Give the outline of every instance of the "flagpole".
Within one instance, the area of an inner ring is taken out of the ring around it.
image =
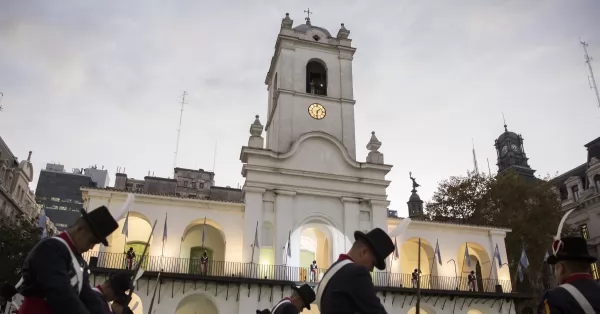
[[[418,241],[418,259],[417,278],[417,293],[416,310],[415,314],[420,314],[420,300],[421,296],[420,291],[420,284],[421,278],[420,274],[421,272],[420,266],[421,260],[421,238],[419,238]]]
[[[251,263],[254,263],[254,259],[255,247],[254,241],[252,245],[251,244],[252,248]],[[257,222],[255,232],[255,240],[257,235],[256,234],[258,226],[258,220]]]
[[[492,274],[493,270],[496,260],[496,254],[499,254],[499,252],[497,252],[497,244],[496,247],[494,250],[493,258],[492,258],[493,260],[491,266],[490,272],[489,275],[489,279],[492,279]]]

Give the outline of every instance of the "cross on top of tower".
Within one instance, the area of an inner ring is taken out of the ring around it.
[[[308,14],[307,15],[306,19],[305,17],[306,23],[307,24],[311,25],[310,24],[310,15],[314,13],[315,12],[311,12],[309,8],[306,10],[304,10],[304,13]]]

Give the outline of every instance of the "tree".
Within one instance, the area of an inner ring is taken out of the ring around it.
[[[0,266],[0,283],[7,282],[10,284],[16,284],[20,277],[20,273],[26,257],[29,252],[41,238],[41,228],[37,228],[35,222],[22,218],[17,220],[9,219],[3,219],[0,223]]]
[[[484,174],[470,173],[462,177],[452,177],[448,180],[442,181],[434,195],[432,201],[426,204],[426,213],[427,219],[437,221],[451,221],[471,224],[510,228],[512,232],[508,233],[505,242],[511,272],[515,277],[523,246],[525,247],[530,266],[525,272],[531,280],[538,282],[539,274],[544,264],[544,257],[546,250],[550,250],[553,238],[556,233],[558,224],[562,216],[560,201],[548,180],[526,180],[512,170],[494,177],[489,177]]]

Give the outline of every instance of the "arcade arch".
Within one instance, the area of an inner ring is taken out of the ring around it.
[[[420,313],[423,314],[436,314],[436,311],[431,307],[425,304],[421,304],[420,307]],[[408,314],[416,314],[416,307],[412,307],[407,313]]]
[[[216,222],[207,219],[205,224],[204,219],[200,219],[190,223],[184,230],[182,241],[180,245],[180,252],[179,257],[184,259],[181,263],[180,268],[180,272],[187,273],[199,273],[204,272],[203,266],[200,262],[200,259],[206,250],[208,258],[207,274],[211,274],[216,275],[222,273],[224,266],[226,247],[226,239],[221,227]]]
[[[489,281],[492,269],[492,265],[489,253],[480,244],[473,242],[468,242],[461,245],[457,253],[456,265],[460,279],[460,290],[469,290],[467,278],[471,271],[474,271],[477,279],[477,283],[475,287],[476,291],[493,291],[494,287],[486,287],[487,284],[494,284]],[[468,246],[469,259],[465,259],[465,251]]]
[[[420,268],[421,272],[421,287],[427,289],[436,288],[437,284],[438,264],[435,259],[434,249],[429,241],[422,238],[420,240],[420,252],[421,250],[420,266],[418,261],[419,247],[419,238],[416,237],[407,239],[402,245],[400,255],[401,270],[400,273],[404,274],[401,279],[403,282],[399,283],[404,287],[412,287],[412,282],[409,274],[413,273],[415,269]],[[394,285],[398,285],[398,283],[394,283]]]
[[[118,222],[119,226],[117,230],[110,235],[107,239],[109,243],[108,247],[101,247],[104,251],[98,255],[98,263],[100,267],[119,268],[125,268],[125,259],[123,254],[132,247],[137,259],[142,255],[148,239],[150,238],[149,244],[152,245],[153,241],[153,234],[151,237],[152,226],[146,216],[138,212],[130,211],[127,215]],[[127,227],[124,231],[126,220],[127,222]],[[149,249],[145,254],[149,256]],[[146,263],[149,261],[146,258]]]
[[[219,314],[218,308],[216,304],[210,298],[203,294],[197,294],[187,295],[180,301],[176,308],[175,314],[194,314],[199,313],[200,308],[202,314]]]

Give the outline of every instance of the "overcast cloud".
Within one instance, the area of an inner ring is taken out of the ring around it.
[[[282,17],[288,12],[296,25],[303,23],[305,8],[313,10],[312,23],[336,33],[342,21],[350,31],[355,48],[354,75],[357,152],[359,161],[365,160],[370,132],[376,130],[386,162],[395,166],[387,178],[394,181],[388,190],[393,208],[404,214],[411,187],[407,172],[411,171],[421,186],[419,193],[427,201],[441,179],[473,169],[471,143],[474,139],[480,170],[486,171],[488,157],[492,173],[496,171],[495,139],[502,133],[502,111],[510,129],[523,135],[530,164],[542,176],[566,171],[586,161],[584,144],[600,136],[600,110],[589,86],[579,37],[589,42],[589,53],[600,60],[600,0],[565,0],[341,1],[160,1],[156,0],[108,1],[28,1],[8,0],[0,4],[0,92],[4,93],[0,118],[0,133],[15,155],[25,159],[31,149],[36,173],[48,162],[62,162],[68,169],[96,164],[108,169],[113,180],[117,166],[126,167],[129,177],[141,178],[151,171],[158,176],[172,176],[181,92],[185,90],[190,94],[185,108],[177,166],[212,170],[214,145],[218,141],[215,172],[218,186],[243,184],[239,155],[241,147],[247,143],[249,127],[257,113],[266,124],[267,94],[264,82]],[[600,77],[600,61],[593,64]]]

